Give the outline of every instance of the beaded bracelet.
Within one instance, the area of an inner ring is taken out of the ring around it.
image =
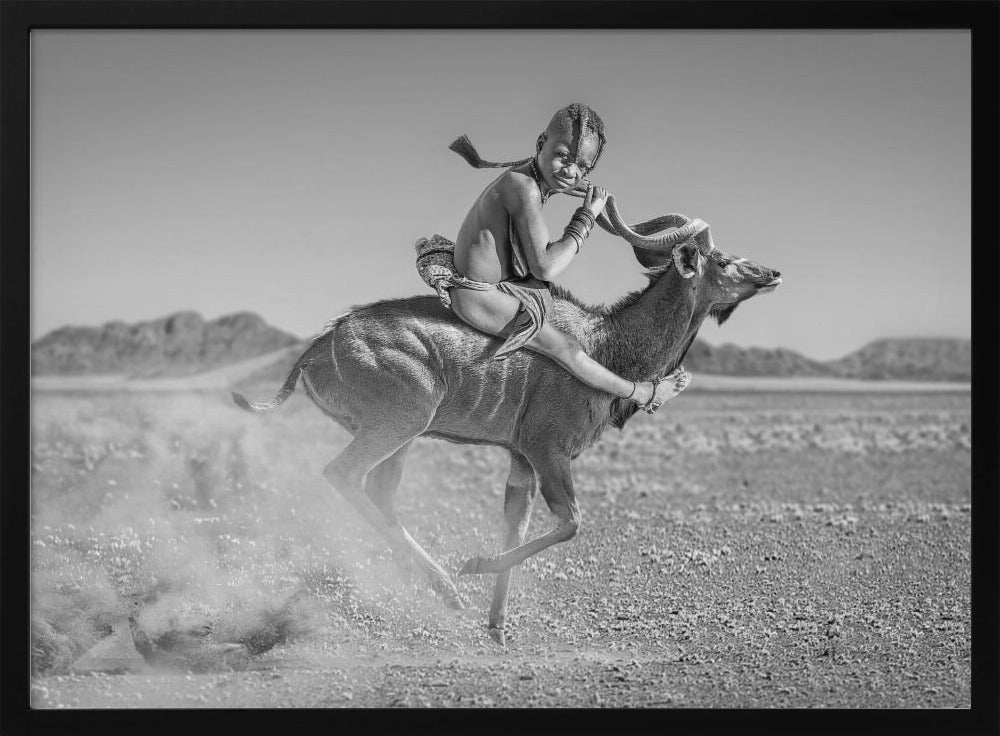
[[[580,207],[575,212],[565,230],[564,237],[568,236],[573,237],[577,243],[577,247],[576,251],[578,252],[583,242],[589,235],[591,230],[596,222],[596,218],[584,207]]]
[[[568,228],[564,233],[563,238],[570,237],[575,241],[576,245],[575,253],[579,253],[581,247],[583,242],[583,237],[575,232],[570,232]]]
[[[574,216],[579,215],[585,219],[592,228],[595,223],[596,219],[589,209],[584,206],[580,206],[574,213]]]

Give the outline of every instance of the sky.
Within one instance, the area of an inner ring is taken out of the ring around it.
[[[238,311],[254,311],[275,326],[305,338],[350,306],[389,297],[433,293],[414,270],[414,240],[437,232],[453,239],[470,205],[498,171],[472,169],[446,146],[465,132],[486,159],[505,161],[532,155],[536,138],[557,109],[575,100],[591,105],[605,121],[609,143],[591,180],[611,190],[628,223],[675,211],[708,221],[717,247],[782,271],[781,288],[744,304],[722,328],[707,321],[699,336],[714,344],[790,348],[816,359],[836,359],[879,337],[971,336],[971,37],[966,31],[808,32],[579,31],[139,31],[36,30],[32,32],[31,339],[65,325],[99,325],[112,320],[141,321],[191,309],[210,319]],[[597,230],[557,281],[591,304],[611,302],[647,282],[626,241]],[[560,235],[579,199],[556,197],[543,210],[553,238]]]

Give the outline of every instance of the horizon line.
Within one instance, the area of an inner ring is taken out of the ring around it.
[[[183,309],[157,317],[129,322],[122,318],[111,319],[97,325],[66,324],[48,331],[31,341],[30,346],[34,347],[40,341],[62,330],[71,329],[99,329],[115,323],[122,323],[128,326],[165,320],[180,314],[193,314],[206,323],[215,322],[228,317],[245,314],[257,317],[270,327],[288,334],[303,343],[315,337],[315,331],[308,336],[302,337],[291,331],[270,322],[258,312],[246,309],[223,313],[207,319],[200,311],[193,309]],[[695,338],[713,348],[721,348],[730,346],[743,350],[768,350],[777,351],[781,350],[793,352],[806,359],[821,363],[833,362],[853,354],[874,343],[885,341],[941,340],[972,341],[972,336],[939,335],[897,335],[883,336],[866,341],[838,358],[821,359],[812,357],[798,349],[781,345],[773,347],[754,345],[743,345],[730,341],[714,343],[697,336]]]

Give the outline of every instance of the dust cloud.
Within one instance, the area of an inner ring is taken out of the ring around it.
[[[129,615],[152,637],[207,625],[215,642],[242,642],[252,654],[278,643],[349,634],[347,622],[371,609],[380,598],[407,599],[410,614],[432,616],[440,610],[432,599],[413,594],[417,576],[391,558],[386,544],[326,482],[321,469],[351,438],[325,418],[304,398],[295,395],[277,414],[250,416],[230,403],[228,392],[114,393],[47,393],[32,396],[32,669],[35,674],[65,671],[79,655],[116,630],[122,630]]]

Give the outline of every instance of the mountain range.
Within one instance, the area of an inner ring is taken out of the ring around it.
[[[65,326],[47,334],[31,345],[32,376],[122,374],[135,378],[175,377],[192,375],[287,348],[290,354],[305,345],[306,340],[271,326],[255,313],[241,312],[206,321],[197,312],[185,311],[154,320],[128,324],[117,320],[98,327]],[[785,348],[740,347],[730,344],[715,346],[696,339],[685,358],[685,367],[694,373],[742,376],[801,376],[924,381],[969,381],[971,377],[971,340],[956,338],[889,338],[876,340],[837,360],[817,361]],[[257,378],[280,377],[291,361],[283,355],[272,367],[261,370]]]
[[[49,333],[31,345],[31,375],[125,374],[133,378],[173,377],[191,375],[302,343],[300,338],[271,326],[255,313],[241,312],[206,321],[197,312],[185,311],[157,319],[130,324],[120,321],[109,322],[99,327],[66,326]]]

